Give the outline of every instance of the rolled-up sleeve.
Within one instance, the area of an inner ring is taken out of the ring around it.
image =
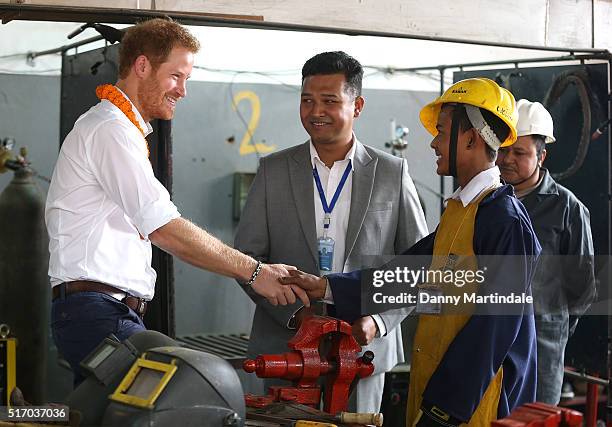
[[[103,123],[93,133],[89,142],[86,146],[86,155],[92,172],[109,198],[117,204],[131,221],[141,235],[146,238],[149,234],[176,218],[180,217],[177,207],[172,202],[166,188],[158,181],[154,175],[152,167],[145,154],[145,141],[136,129],[131,129],[119,121],[112,120]]]
[[[177,207],[172,202],[166,189],[158,181],[157,184],[164,190],[160,190],[160,197],[164,192],[166,196],[152,202],[147,205],[143,206],[141,210],[132,218],[141,235],[146,238],[151,233],[174,219],[180,217]]]

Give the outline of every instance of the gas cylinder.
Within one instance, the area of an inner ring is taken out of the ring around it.
[[[17,385],[22,391],[25,399],[35,404],[45,403],[45,395],[47,363],[47,345],[49,332],[50,290],[47,273],[49,256],[48,249],[48,237],[44,221],[44,201],[40,190],[33,180],[33,171],[26,165],[15,167],[13,179],[0,195],[0,322],[9,325],[13,336],[17,338]]]

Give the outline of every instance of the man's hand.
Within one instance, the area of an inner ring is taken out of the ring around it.
[[[358,343],[363,346],[370,344],[375,337],[378,330],[375,320],[370,316],[366,316],[356,320],[352,326],[352,334]]]
[[[279,279],[290,274],[290,271],[295,271],[295,267],[282,264],[262,264],[262,269],[254,282],[251,286],[256,293],[266,298],[273,306],[292,304],[296,302],[296,295],[306,307],[310,307],[310,302],[307,293],[302,289],[284,285],[279,282]]]
[[[321,299],[325,296],[325,292],[327,284],[327,280],[325,278],[300,271],[301,270],[289,270],[288,275],[279,279],[284,285],[291,285],[291,287],[296,293],[300,290],[305,291],[310,298],[315,299]]]

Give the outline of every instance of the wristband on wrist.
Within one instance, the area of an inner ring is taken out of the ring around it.
[[[248,282],[244,283],[246,284],[244,285],[249,287],[253,285],[261,270],[263,265],[260,261],[257,261],[257,263],[256,267],[251,276],[251,277]]]

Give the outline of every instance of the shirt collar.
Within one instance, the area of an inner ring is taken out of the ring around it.
[[[153,128],[152,127],[147,121],[146,123],[138,110],[128,96],[120,89],[116,86],[114,87],[130,102],[132,106],[132,110],[134,113],[137,120],[141,126],[145,133],[144,134],[145,137],[149,135],[149,134],[153,132]]]
[[[537,189],[541,186],[544,178],[544,173],[540,173],[539,178],[536,184],[528,188],[521,190],[517,190],[514,187],[515,195],[519,200],[523,200],[523,199],[531,194]]]
[[[318,153],[311,140],[309,140],[309,146],[311,162],[312,166],[315,167],[317,160],[322,166],[324,163],[319,157]],[[356,146],[358,141],[353,133],[352,139],[353,143],[351,148],[342,161],[350,159],[352,165],[354,163],[354,158],[356,150]]]
[[[559,195],[557,184],[550,174],[548,170],[544,168],[541,168],[543,175],[540,185],[538,189],[538,195]]]
[[[495,166],[481,172],[472,178],[465,187],[459,187],[447,200],[452,199],[461,201],[464,207],[465,207],[476,199],[487,189],[501,186],[499,167]]]

